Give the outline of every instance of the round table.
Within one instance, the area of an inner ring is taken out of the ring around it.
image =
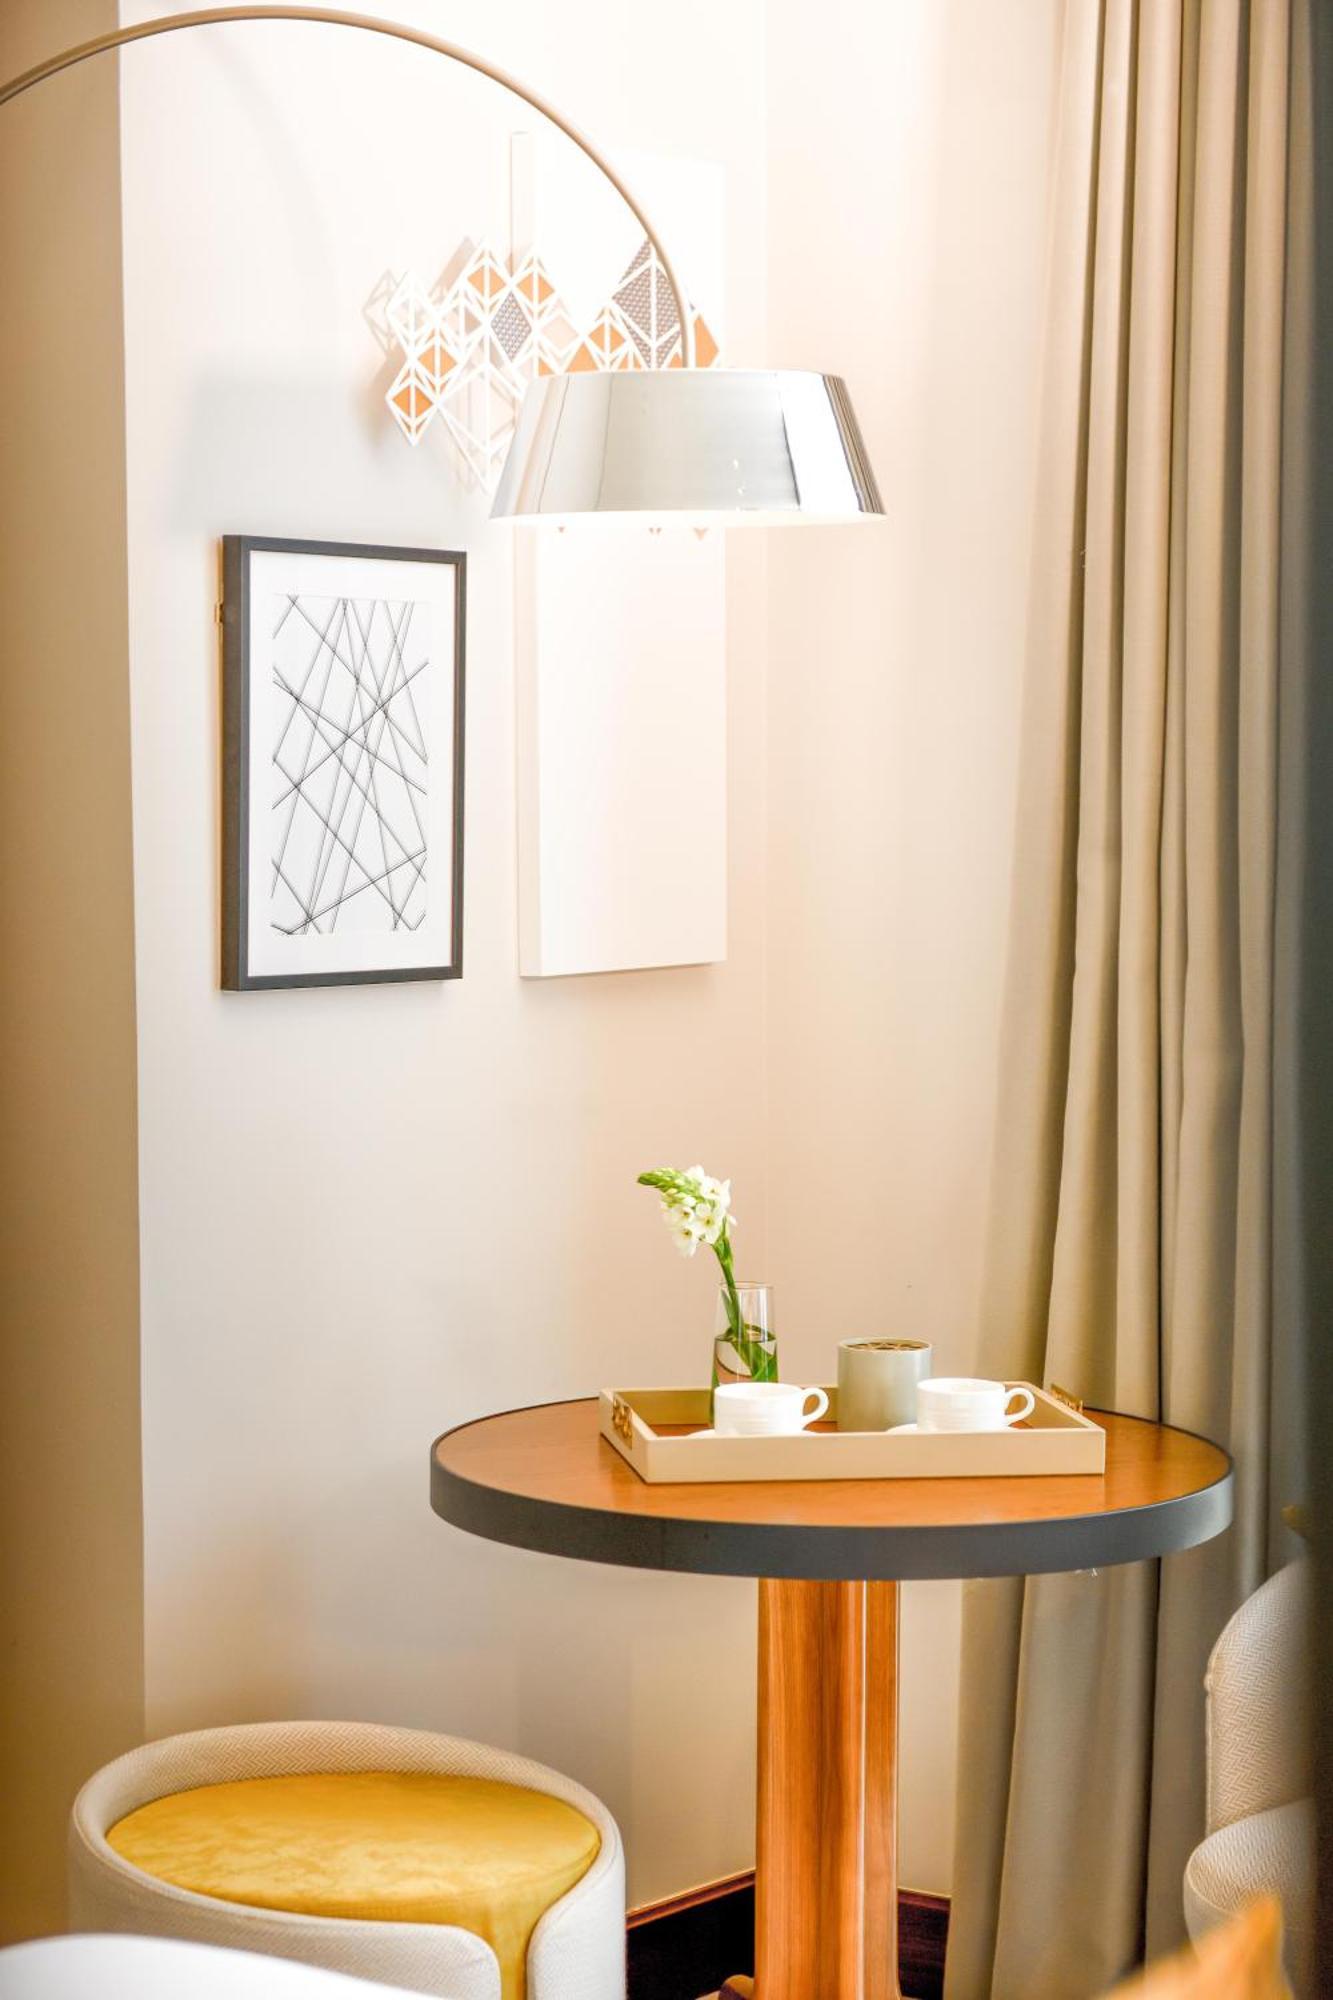
[[[601,1436],[595,1398],[513,1410],[459,1427],[439,1437],[432,1450],[431,1505],[443,1519],[478,1536],[547,1553],[628,1566],[759,1578],[759,1762],[756,1840],[756,1990],[759,2000],[897,2000],[896,1782],[898,1586],[902,1580],[1020,1575],[1112,1565],[1184,1550],[1221,1532],[1231,1520],[1232,1466],[1224,1450],[1186,1431],[1116,1414],[1088,1412],[1108,1433],[1104,1475],[678,1485],[646,1484]]]

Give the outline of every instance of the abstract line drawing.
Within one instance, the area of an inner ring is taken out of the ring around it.
[[[495,490],[526,387],[537,377],[554,373],[680,367],[681,331],[675,302],[656,253],[643,241],[611,293],[585,329],[578,328],[539,256],[531,252],[512,262],[489,244],[463,246],[454,276],[429,289],[412,273],[378,286],[368,308],[369,320],[386,352],[399,364],[384,398],[403,436],[415,446],[439,415],[467,477],[489,493]],[[696,366],[711,367],[719,360],[718,343],[703,316],[694,314]]]
[[[221,985],[227,991],[457,979],[462,977],[466,558],[462,551],[227,535],[222,542],[223,591]]]
[[[290,594],[272,599],[272,678],[275,698],[274,787],[270,817],[272,864],[269,919],[272,928],[287,937],[343,932],[417,931],[427,914],[429,626],[417,602]]]

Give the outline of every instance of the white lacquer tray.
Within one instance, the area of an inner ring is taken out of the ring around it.
[[[825,1421],[796,1436],[726,1437],[710,1431],[708,1389],[630,1389],[601,1391],[599,1413],[601,1434],[649,1484],[892,1478],[1103,1474],[1106,1436],[1098,1423],[1050,1392],[1029,1384],[1011,1383],[1032,1390],[1036,1407],[1023,1423],[998,1431],[962,1433],[837,1431],[837,1388],[828,1387],[829,1409]]]

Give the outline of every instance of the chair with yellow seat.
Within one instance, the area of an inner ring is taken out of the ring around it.
[[[445,2000],[625,2000],[624,1855],[615,1821],[595,1796],[549,1768],[482,1745],[429,1732],[358,1723],[294,1722],[245,1725],[182,1734],[129,1753],[90,1778],[74,1803],[70,1847],[71,1924],[74,1929],[182,1938],[301,1960]]]

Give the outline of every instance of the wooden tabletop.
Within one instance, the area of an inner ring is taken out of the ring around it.
[[[1105,1475],[667,1485],[645,1483],[599,1434],[597,1402],[590,1399],[520,1408],[445,1432],[432,1448],[431,1505],[444,1520],[484,1538],[577,1559],[647,1568],[752,1576],[899,1580],[1027,1574],[1109,1565],[1171,1553],[1209,1539],[1230,1524],[1232,1504],[1231,1461],[1222,1449],[1191,1433],[1127,1416],[1089,1411],[1108,1433]]]

